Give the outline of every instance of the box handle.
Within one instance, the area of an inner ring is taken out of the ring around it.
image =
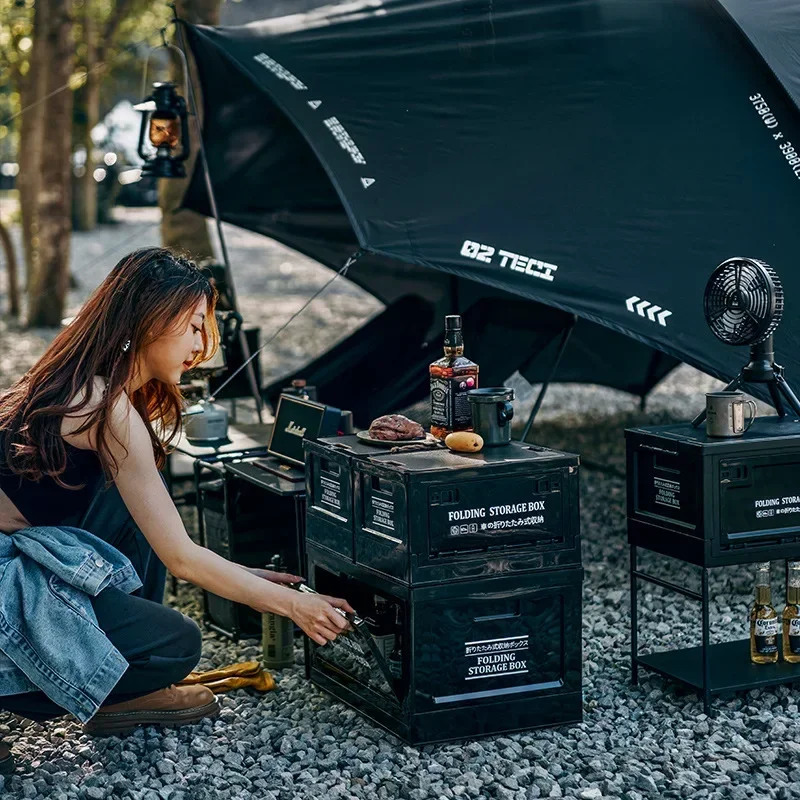
[[[476,623],[504,620],[520,617],[520,605],[518,600],[517,602],[515,611],[503,613],[481,616],[477,616],[473,618],[473,622]]]
[[[328,473],[336,476],[340,475],[341,469],[340,465],[330,460],[325,458],[320,458],[320,468],[322,472]]]
[[[393,484],[389,481],[377,475],[371,475],[371,487],[373,493],[384,495],[388,497],[393,497]]]

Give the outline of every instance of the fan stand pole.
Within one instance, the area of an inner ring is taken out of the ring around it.
[[[776,376],[775,382],[794,412],[800,417],[800,402],[788,383],[783,376],[783,373]],[[784,413],[780,416],[785,416],[785,410]]]
[[[783,367],[775,363],[774,354],[773,337],[769,336],[765,341],[751,347],[750,361],[741,371],[727,386],[725,391],[740,390],[745,384],[766,384],[768,388],[773,404],[779,416],[783,418],[787,415],[784,399],[793,412],[800,417],[800,402],[785,378]],[[707,419],[705,409],[691,421],[694,428],[700,425]]]

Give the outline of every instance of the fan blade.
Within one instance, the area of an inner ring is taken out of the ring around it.
[[[747,317],[749,317],[757,331],[759,329],[762,323],[749,309],[744,309],[745,313]]]
[[[708,319],[709,325],[714,323],[721,318],[728,312],[728,308],[723,308]]]

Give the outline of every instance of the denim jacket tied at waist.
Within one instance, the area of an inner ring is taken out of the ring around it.
[[[83,722],[91,718],[128,668],[128,663],[99,627],[90,598],[108,587],[115,587],[129,594],[142,585],[131,562],[112,546],[87,531],[67,526],[42,526],[23,529],[10,534],[0,534],[0,696],[41,690],[52,700]]]

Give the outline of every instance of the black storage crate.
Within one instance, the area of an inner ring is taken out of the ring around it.
[[[707,437],[704,427],[694,428],[689,423],[626,430],[628,535],[630,543],[702,566],[719,566],[796,557],[800,543],[800,422],[790,418],[766,417],[757,419],[742,437],[724,439]]]
[[[305,517],[304,488],[302,484],[293,484],[246,461],[240,461],[225,465],[205,464],[203,468],[218,474],[216,479],[199,483],[198,506],[201,529],[201,539],[209,549],[235,563],[250,567],[266,567],[275,554],[280,556],[287,572],[298,574],[304,561],[303,538]],[[205,615],[213,629],[235,638],[261,636],[261,615],[246,605],[236,603],[204,590]]]
[[[580,565],[578,456],[536,446],[516,443],[471,454],[453,453],[445,449],[389,453],[361,443],[355,436],[306,442],[308,510],[307,539],[361,566],[405,584],[413,585],[502,574],[510,572]]]
[[[376,454],[374,447],[363,443],[353,436],[304,441],[306,473],[307,512],[306,519],[306,539],[352,560],[354,556],[354,519],[352,463],[355,457],[369,457]]]
[[[396,625],[379,647],[366,646],[356,635],[343,635],[324,647],[310,645],[311,678],[315,683],[377,723],[413,744],[447,741],[576,722],[582,720],[581,600],[583,572],[579,566],[412,587],[403,586],[324,548],[307,543],[309,581],[321,593],[344,597],[365,617],[374,612],[376,595],[387,601]]]

